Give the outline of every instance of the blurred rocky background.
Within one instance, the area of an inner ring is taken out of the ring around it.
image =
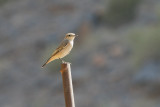
[[[70,62],[71,62],[76,107],[160,107],[160,0],[0,0],[0,107],[64,107],[65,105],[64,101],[61,75],[59,71],[61,61],[57,60],[49,64],[42,70],[41,66],[51,54],[53,50],[57,47],[59,43],[67,32],[74,32],[80,36],[76,38],[74,47],[70,55],[63,59]]]

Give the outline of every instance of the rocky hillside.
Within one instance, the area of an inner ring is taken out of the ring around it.
[[[56,0],[0,0],[0,88],[0,107],[60,107],[64,106],[64,100],[61,76],[59,71],[60,67],[60,61],[56,60],[48,65],[42,70],[41,66],[63,38],[65,33],[70,32],[74,32],[80,36],[75,41],[74,48],[70,55],[64,59],[71,62],[76,107],[137,107],[159,107],[160,105],[159,101],[160,93],[159,89],[160,53],[159,49],[160,41],[160,34],[159,30],[160,26],[160,0],[127,0],[131,2],[124,0],[113,0],[113,2],[106,0],[75,0],[77,1],[64,0],[60,1]]]

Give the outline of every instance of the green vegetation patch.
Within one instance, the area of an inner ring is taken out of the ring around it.
[[[123,24],[132,20],[132,18],[133,20],[136,14],[136,8],[138,4],[139,4],[141,0],[110,0],[109,8],[107,8],[107,10],[104,16],[104,21],[108,24],[112,26],[117,26]]]
[[[132,57],[134,61],[138,64],[141,64],[149,60],[160,60],[160,27],[158,26],[159,27],[155,27],[151,26],[153,27],[149,27],[142,29],[142,28],[138,30],[136,30],[129,34],[130,40],[131,40],[131,44],[133,48],[133,55]]]

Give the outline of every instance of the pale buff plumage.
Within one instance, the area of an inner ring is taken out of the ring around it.
[[[67,33],[64,39],[59,46],[52,54],[51,56],[42,67],[42,68],[47,64],[56,59],[61,59],[63,61],[61,58],[62,58],[69,54],[72,48],[73,48],[74,40],[77,35],[76,35],[73,33]]]

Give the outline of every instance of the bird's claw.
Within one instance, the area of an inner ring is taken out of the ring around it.
[[[66,62],[60,58],[59,58],[62,62],[62,64],[68,64],[66,63],[71,64],[70,62]]]

